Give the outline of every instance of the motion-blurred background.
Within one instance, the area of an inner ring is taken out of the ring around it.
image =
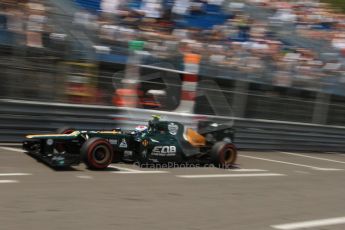
[[[340,1],[292,0],[126,0],[1,0],[0,7],[0,98],[33,101],[56,102],[144,108],[171,111],[177,111],[181,101],[191,100],[189,112],[227,116],[333,125],[345,125],[345,72],[344,66],[345,44],[345,24],[344,3]],[[191,82],[198,81],[196,89]]]

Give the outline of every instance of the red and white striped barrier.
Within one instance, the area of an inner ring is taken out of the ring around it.
[[[184,59],[184,71],[187,72],[183,75],[182,88],[180,102],[179,106],[175,109],[175,112],[189,113],[193,113],[194,112],[194,108],[196,96],[196,92],[198,83],[198,78],[199,66],[201,58],[201,56],[197,54],[191,53],[186,53]]]

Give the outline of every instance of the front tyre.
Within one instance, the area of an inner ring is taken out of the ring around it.
[[[114,153],[111,145],[107,140],[100,138],[91,138],[86,141],[83,145],[81,149],[81,155],[84,162],[87,166],[88,168],[93,169],[104,169],[108,167],[108,165],[112,163]]]
[[[211,150],[211,160],[213,164],[218,167],[223,168],[228,168],[232,166],[236,161],[237,157],[237,151],[236,147],[232,144],[227,142],[222,141],[220,142],[215,143]]]
[[[70,134],[74,132],[75,130],[76,129],[66,126],[64,126],[59,128],[56,131],[57,134]],[[69,150],[65,143],[59,143],[55,145],[55,149],[60,153],[65,151],[70,152],[72,152],[67,150]]]
[[[74,132],[75,130],[75,128],[67,127],[69,126],[63,126],[65,127],[61,127],[56,130],[56,133],[59,134],[70,134]]]

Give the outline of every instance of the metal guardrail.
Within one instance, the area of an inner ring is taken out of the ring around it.
[[[25,135],[32,133],[48,133],[53,131],[62,126],[68,126],[80,129],[112,129],[116,127],[127,129],[133,128],[137,125],[146,123],[152,114],[160,114],[164,119],[178,121],[183,123],[188,126],[192,126],[197,121],[207,119],[212,121],[225,122],[234,126],[236,133],[235,143],[240,149],[261,150],[289,150],[312,151],[332,151],[343,152],[345,149],[345,127],[337,126],[326,126],[302,123],[287,122],[229,117],[184,114],[169,112],[128,108],[118,108],[109,106],[81,105],[12,100],[3,100],[0,100],[0,142],[19,142],[25,139]]]

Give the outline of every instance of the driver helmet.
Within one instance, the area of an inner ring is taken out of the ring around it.
[[[160,120],[160,116],[158,115],[152,115],[152,120],[149,121],[149,126],[150,130],[155,130]]]
[[[142,132],[146,130],[147,128],[147,126],[141,125],[140,125],[136,127],[135,130],[137,132]]]
[[[157,122],[160,120],[160,115],[152,115],[152,121]]]

